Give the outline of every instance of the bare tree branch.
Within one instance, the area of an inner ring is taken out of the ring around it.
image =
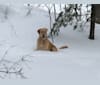
[[[14,62],[15,61],[11,61],[4,58],[7,56],[7,55],[9,51],[13,46],[11,46],[5,51],[4,55],[3,55],[1,60],[0,61],[0,77],[1,79],[5,79],[6,77],[12,75],[10,74],[15,74],[15,75],[20,77],[20,78],[24,79],[28,78],[24,75],[24,69],[23,65],[25,65],[29,70],[29,66],[26,64],[33,61],[28,60],[32,57],[34,57],[29,55],[30,54],[26,55],[20,56],[22,57],[18,60]],[[2,74],[2,75],[1,76],[1,74]]]

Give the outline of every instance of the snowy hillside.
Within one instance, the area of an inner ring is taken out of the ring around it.
[[[100,44],[99,46],[100,40],[100,26],[96,24],[96,38],[94,41],[88,40],[88,37],[89,25],[86,26],[83,32],[75,31],[70,27],[62,28],[59,36],[55,38],[55,44],[58,48],[63,45],[67,45],[70,47],[67,49],[60,50],[57,52],[39,51],[35,51],[37,38],[38,38],[37,29],[41,27],[45,27],[49,28],[49,22],[48,13],[45,11],[41,10],[37,8],[33,8],[31,15],[27,16],[26,17],[27,9],[25,6],[15,6],[11,5],[10,8],[10,12],[8,17],[6,20],[3,15],[0,19],[0,58],[1,60],[4,56],[4,60],[6,60],[7,60],[7,64],[5,63],[6,61],[3,61],[4,64],[0,63],[1,66],[5,66],[3,68],[7,68],[9,71],[9,67],[13,67],[12,61],[13,63],[14,61],[15,62],[14,67],[11,71],[16,69],[17,66],[22,68],[19,71],[23,70],[24,75],[29,79],[33,79],[34,80],[33,84],[36,85],[85,85],[100,85]],[[3,74],[1,71],[0,76],[2,78],[9,78],[11,79],[16,78],[20,78],[19,74],[17,77],[16,76],[16,74],[13,74],[9,75],[5,73]],[[19,61],[19,60],[23,58],[27,60],[20,60],[25,62],[24,63]],[[0,15],[2,15],[2,12],[0,12]],[[1,70],[2,68],[3,67],[0,67]]]

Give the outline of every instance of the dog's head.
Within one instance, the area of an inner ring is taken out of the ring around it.
[[[47,33],[48,29],[46,28],[41,28],[37,30],[38,33],[40,38],[45,39],[47,38]]]

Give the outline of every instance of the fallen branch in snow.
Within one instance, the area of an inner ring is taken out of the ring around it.
[[[6,78],[7,75],[16,74],[14,75],[18,76],[16,75],[21,76],[19,77],[24,79],[28,77],[25,77],[23,71],[24,73],[24,69],[22,65],[25,64],[26,64],[26,62],[32,62],[30,61],[25,59],[26,57],[24,55],[22,58],[15,62],[4,59],[2,59],[1,63],[0,61],[0,65],[1,69],[0,67],[0,73],[5,73],[6,76],[4,77],[0,75],[0,78]],[[26,56],[28,57],[30,56]],[[10,63],[10,67],[9,65]],[[27,65],[25,65],[25,66],[26,66]],[[29,69],[29,68],[28,67],[28,69]]]
[[[22,72],[23,69],[22,68],[17,71],[10,71],[6,69],[7,70],[0,70],[0,73],[5,73],[6,75],[15,74],[20,76],[21,78],[26,79],[26,78]],[[4,79],[4,77],[0,76],[0,78]]]
[[[0,61],[0,78],[3,79],[4,79],[8,76],[10,76],[14,74],[15,76],[19,76],[20,78],[24,79],[28,78],[24,75],[24,69],[23,65],[27,67],[29,66],[25,65],[27,64],[28,61],[28,63],[31,62],[29,59],[34,56],[26,55],[21,56],[21,58],[16,61],[13,61],[5,59],[5,57],[6,57],[8,53],[10,48],[12,48],[12,45],[11,47],[7,49],[2,57],[2,59]],[[28,68],[28,69],[29,69],[30,68]]]

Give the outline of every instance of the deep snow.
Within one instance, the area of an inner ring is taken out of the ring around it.
[[[83,1],[77,0],[66,0],[68,1],[64,0],[0,0],[0,3],[3,3],[1,4],[5,3],[10,4],[8,3],[12,4],[16,4],[14,3],[18,4],[29,3],[33,3],[34,5],[34,3],[38,4],[36,3],[41,4],[46,3],[44,4],[48,3],[46,4],[51,3],[70,3],[68,4],[72,3],[70,4],[81,3],[79,4],[83,3],[86,4],[87,3],[91,4],[89,3],[97,3],[95,4],[100,3],[100,1],[98,0],[93,1],[95,0],[87,0],[89,1],[85,0],[81,0]]]
[[[28,55],[33,56],[29,60],[33,61],[28,63],[29,68],[24,65],[25,69],[25,76],[26,76],[30,79],[32,79],[32,84],[39,85],[100,85],[100,51],[100,44],[99,46],[100,40],[100,32],[99,25],[96,25],[96,35],[95,33],[96,38],[93,42],[93,40],[89,40],[88,37],[89,25],[86,26],[83,32],[79,32],[78,30],[74,31],[73,31],[72,27],[69,26],[65,28],[62,28],[59,36],[55,38],[55,44],[58,48],[59,47],[66,44],[70,47],[67,49],[60,50],[57,52],[39,51],[35,51],[36,45],[36,41],[38,37],[37,30],[40,27],[48,27],[49,29],[49,20],[48,13],[44,11],[37,8],[33,8],[32,14],[28,16],[26,16],[27,10],[28,9],[23,6],[16,6],[12,5],[11,7],[12,11],[7,20],[3,19],[0,22],[0,57],[1,59],[7,49],[9,49],[9,50],[5,58],[9,60],[15,61],[21,57],[21,56]],[[15,76],[10,76],[11,79],[16,78]]]

